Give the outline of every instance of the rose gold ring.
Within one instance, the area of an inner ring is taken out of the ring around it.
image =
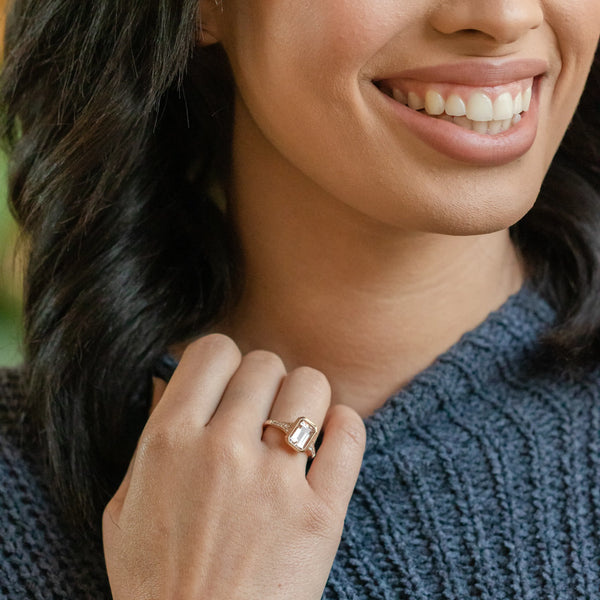
[[[314,458],[316,452],[314,444],[319,432],[318,427],[311,421],[304,417],[300,417],[293,422],[286,422],[270,419],[264,422],[263,427],[273,426],[283,431],[286,435],[285,439],[287,444],[297,452],[306,452],[310,458]]]

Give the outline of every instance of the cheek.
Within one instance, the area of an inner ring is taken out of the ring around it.
[[[410,28],[418,18],[422,18],[423,6],[419,7],[417,2],[390,0],[329,0],[325,2],[319,0],[307,20],[295,32],[294,46],[302,47],[306,35],[310,37],[308,46],[304,45],[303,52],[298,58],[313,71],[324,70],[331,71],[330,77],[335,69],[341,77],[357,76],[366,64],[396,38],[405,38],[406,29]]]
[[[317,162],[339,150],[340,146],[356,145],[353,124],[362,129],[356,107],[362,105],[360,85],[366,82],[361,70],[393,40],[404,39],[406,31],[422,18],[424,0],[302,0],[234,0],[235,6],[229,13],[225,29],[229,33],[223,42],[231,62],[238,90],[245,107],[263,133],[283,154],[288,155],[293,147],[311,148]],[[323,147],[320,158],[316,156],[315,138]],[[321,135],[325,127],[328,132],[327,136]]]
[[[552,91],[550,113],[554,125],[551,131],[555,132],[557,139],[555,144],[551,149],[553,155],[575,111],[584,88],[597,47],[600,34],[600,2],[596,0],[558,0],[551,3],[547,10],[547,22],[555,38],[555,45],[558,56],[555,62],[557,66],[554,76],[555,85]]]
[[[313,148],[324,127],[332,134],[342,135],[356,116],[350,108],[356,104],[360,71],[396,31],[392,25],[398,19],[393,19],[395,0],[235,0],[235,5],[229,12],[224,30],[228,33],[223,42],[230,60],[241,101],[254,122],[270,142],[295,163],[299,157],[288,155],[295,149]],[[321,154],[330,155],[341,142],[337,139]]]
[[[547,10],[547,22],[552,30],[555,37],[561,70],[558,76],[559,83],[558,87],[571,88],[571,94],[575,99],[575,105],[584,85],[597,47],[600,34],[600,2],[596,0],[558,0],[551,2]]]
[[[332,80],[348,81],[350,76],[356,77],[363,66],[423,11],[416,1],[398,2],[394,0],[257,0],[236,0],[226,19],[224,44],[238,76],[258,78],[262,85],[276,84],[281,88],[287,85],[286,76],[305,83],[326,80],[331,86]]]
[[[596,0],[548,0],[546,10],[546,19],[556,34],[560,50],[564,56],[571,54],[578,54],[582,52],[593,53],[594,49],[597,44],[600,33],[600,2]]]

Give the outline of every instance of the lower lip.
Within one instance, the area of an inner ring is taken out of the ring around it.
[[[506,164],[519,158],[529,151],[535,141],[538,124],[539,100],[539,79],[535,78],[532,99],[528,112],[522,113],[521,121],[504,132],[496,135],[480,134],[443,120],[430,117],[426,114],[414,110],[394,100],[378,90],[379,94],[408,129],[429,146],[455,160],[485,166]]]

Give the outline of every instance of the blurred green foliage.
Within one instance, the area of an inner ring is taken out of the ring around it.
[[[5,157],[0,152],[0,365],[14,365],[21,361],[21,344],[22,334],[21,321],[20,278],[17,272],[14,250],[17,234],[15,224],[11,216],[6,202],[7,190]]]
[[[0,365],[13,365],[19,363],[21,359],[21,345],[22,333],[21,323],[20,278],[16,272],[14,256],[14,249],[16,237],[16,227],[6,204],[7,190],[6,174],[7,176],[6,157],[0,151]],[[0,0],[0,63],[3,51],[4,23],[6,0]]]

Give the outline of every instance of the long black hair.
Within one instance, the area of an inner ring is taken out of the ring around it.
[[[205,329],[235,300],[240,278],[235,241],[222,208],[211,193],[216,184],[226,182],[232,120],[233,80],[221,47],[196,48],[198,0],[97,0],[92,8],[80,0],[13,0],[7,26],[5,63],[0,84],[4,138],[11,154],[10,200],[28,249],[25,298],[26,360],[26,402],[22,413],[37,435],[60,506],[73,523],[98,529],[103,508],[122,478],[147,414],[152,367],[166,347]],[[580,107],[551,168],[535,208],[511,231],[530,267],[532,278],[556,307],[561,320],[549,340],[553,348],[579,362],[597,355],[600,344],[600,199],[600,58],[598,54]]]

